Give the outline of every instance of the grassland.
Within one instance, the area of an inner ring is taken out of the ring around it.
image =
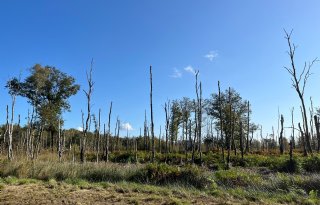
[[[88,162],[84,164],[68,162],[59,163],[55,160],[45,160],[41,158],[35,161],[17,160],[10,162],[4,159],[0,160],[0,204],[7,204],[320,204],[319,196],[320,184],[320,156],[305,158],[297,154],[292,162],[285,156],[261,155],[257,154],[247,155],[244,160],[233,156],[230,168],[226,168],[217,155],[211,154],[204,155],[205,162],[202,166],[178,163],[179,155],[171,156],[170,163],[132,163],[121,158],[121,162],[100,163]],[[126,155],[127,159],[131,159],[130,155]]]

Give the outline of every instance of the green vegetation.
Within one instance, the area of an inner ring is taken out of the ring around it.
[[[298,155],[294,158],[294,163],[298,168],[292,172],[288,173],[288,161],[285,157],[271,156],[264,156],[253,154],[249,155],[244,158],[244,163],[239,163],[239,157],[231,157],[232,168],[226,170],[221,164],[219,158],[212,154],[208,154],[203,157],[206,166],[170,164],[160,163],[147,163],[145,164],[128,162],[124,163],[89,163],[82,164],[65,162],[60,164],[57,160],[47,161],[15,161],[1,160],[0,169],[0,185],[1,189],[14,185],[20,186],[32,184],[44,184],[47,189],[58,189],[61,185],[65,184],[83,189],[95,190],[96,189],[107,189],[114,186],[115,191],[120,193],[143,192],[147,190],[151,193],[156,193],[161,195],[172,194],[176,190],[184,194],[192,192],[203,193],[207,198],[216,197],[224,200],[231,196],[235,200],[266,204],[282,203],[299,204],[320,204],[319,198],[320,182],[320,174],[315,172],[310,165],[315,163],[319,156],[305,158]],[[171,199],[172,204],[188,203],[172,196]],[[212,163],[216,163],[217,170],[210,169]],[[138,156],[145,156],[141,152]],[[160,200],[158,195],[155,199]],[[157,159],[161,159],[158,154]]]

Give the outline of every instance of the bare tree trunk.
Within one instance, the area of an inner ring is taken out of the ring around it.
[[[110,106],[108,118],[108,132],[106,138],[106,148],[105,152],[106,158],[106,162],[110,161],[109,160],[109,141],[111,134],[110,122],[111,122],[112,107],[112,103],[111,101]]]
[[[305,139],[304,138],[305,136],[301,127],[300,123],[298,123],[298,125],[300,132],[301,136],[301,140],[303,151],[304,156],[307,156],[307,153],[305,143]]]
[[[62,146],[61,131],[61,122],[59,117],[58,124],[58,152],[59,162],[63,161],[62,160]]]
[[[294,118],[294,106],[291,110],[292,124],[292,144],[294,150],[295,148],[295,138],[294,133],[295,133]]]
[[[241,119],[240,120],[240,135],[239,133],[240,140],[240,144],[241,158],[243,160],[244,151],[243,136],[243,127]]]
[[[151,161],[154,162],[155,158],[155,145],[154,130],[153,113],[152,95],[152,90],[153,92],[152,86],[153,88],[152,81],[152,66],[150,66],[150,104],[151,120],[151,129],[152,145],[152,157]]]
[[[83,90],[85,94],[87,99],[87,116],[85,124],[85,127],[83,127],[83,134],[80,146],[80,159],[81,163],[84,163],[86,159],[85,151],[86,145],[86,143],[87,133],[89,129],[89,123],[91,116],[91,99],[93,88],[94,83],[92,80],[92,79],[93,59],[92,58],[90,69],[88,74],[88,72],[86,73],[87,75],[88,91]],[[82,114],[82,119],[83,117],[83,112]]]
[[[158,150],[160,154],[162,153],[161,146],[161,133],[162,135],[161,130],[161,124],[160,126],[160,130],[159,137],[158,146]]]
[[[232,109],[231,94],[231,90],[229,86],[229,93],[228,91],[229,97],[228,95],[229,100],[228,98],[229,104],[229,128],[227,142],[228,153],[227,154],[227,165],[229,168],[230,158],[231,144],[232,122]]]
[[[147,121],[146,111],[145,109],[145,113],[144,128],[144,149],[146,152],[148,148],[147,143],[147,133],[148,135],[147,131],[148,133],[147,128],[148,130],[147,126],[148,128]]]
[[[247,117],[247,131],[246,135],[247,133],[246,142],[246,148],[245,152],[247,153],[250,152],[249,141],[250,125],[250,103],[251,102],[247,101],[247,110],[248,108]]]
[[[194,163],[195,159],[195,148],[197,136],[198,125],[197,120],[198,122],[197,117],[197,105],[194,101],[195,112],[194,117],[195,124],[194,137],[192,145],[192,163]]]
[[[100,133],[101,117],[101,109],[99,109],[98,119],[98,123],[96,127],[96,139],[97,141],[96,146],[97,144],[96,151],[96,160],[97,164],[99,162],[100,146],[100,142],[101,138]]]
[[[218,81],[218,90],[219,106],[219,113],[220,129],[221,144],[222,152],[222,158],[224,162],[224,146],[223,131],[223,126],[222,111],[222,107],[221,94],[220,85],[220,81]]]
[[[120,151],[120,122],[121,124],[120,119],[117,119],[118,126],[117,127],[117,143],[118,151]]]
[[[165,139],[166,137],[165,141],[166,139],[165,144],[165,162],[167,162],[168,152],[168,136],[170,121],[170,116],[169,112],[170,108],[170,102],[166,103],[165,104],[165,108],[164,106],[165,112],[166,121],[165,125],[166,123],[165,128]]]
[[[1,151],[5,152],[7,146],[6,137],[8,133],[9,129],[9,107],[7,104],[6,109],[6,126],[5,131],[3,135],[3,145],[2,149],[4,149]]]
[[[234,151],[234,154],[236,157],[237,153],[237,146],[236,146],[234,133],[236,122],[236,117],[234,116],[236,112],[234,108],[233,113],[234,113],[232,119],[233,117],[232,130],[231,136],[232,140],[232,143]]]
[[[137,140],[138,139],[134,138],[134,148],[135,158],[135,162],[138,163],[138,150],[137,145],[138,147]]]
[[[8,148],[8,158],[11,162],[13,158],[13,129],[14,124],[13,126],[14,116],[14,112],[16,97],[13,93],[11,96],[12,100],[11,111],[11,117],[8,133],[9,138],[8,141],[9,139]]]
[[[200,90],[199,107],[199,113],[198,122],[199,124],[198,129],[199,145],[199,149],[200,161],[200,165],[202,165],[202,84],[200,81]]]
[[[317,152],[319,152],[320,150],[320,130],[319,117],[315,115],[314,116],[314,120],[316,129],[317,143]]]
[[[281,124],[281,128],[279,140],[279,144],[280,154],[282,155],[284,152],[283,137],[283,127],[284,119],[282,114],[281,116],[281,121],[280,119]]]
[[[285,67],[285,68],[291,76],[292,84],[292,85],[295,89],[298,95],[301,102],[301,106],[303,121],[305,138],[306,146],[309,152],[312,154],[312,150],[310,140],[310,135],[308,127],[308,123],[306,109],[304,99],[304,94],[305,88],[307,81],[310,76],[311,75],[310,70],[313,65],[317,60],[318,59],[314,59],[308,66],[305,62],[304,68],[301,74],[297,74],[295,65],[294,61],[294,57],[296,48],[296,46],[291,44],[291,32],[289,35],[286,31],[286,37],[289,48],[289,52],[288,52],[290,59],[291,64],[291,68],[289,68]],[[301,81],[303,78],[303,83],[301,86]]]

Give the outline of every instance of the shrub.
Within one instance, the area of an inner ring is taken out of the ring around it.
[[[289,160],[281,161],[279,162],[276,167],[274,167],[275,170],[281,172],[293,173],[301,171],[300,170],[300,166],[299,162],[295,159],[291,159],[293,160]]]
[[[320,170],[320,158],[318,156],[314,156],[312,157],[307,158],[303,161],[302,166],[302,167],[305,171],[310,172],[319,172]]]
[[[136,181],[142,183],[149,183],[158,185],[173,184],[177,184],[191,186],[199,188],[205,188],[209,186],[212,182],[209,178],[208,174],[206,174],[205,170],[201,170],[201,169],[195,166],[190,166],[180,167],[171,165],[163,164],[158,164],[152,163],[154,164],[149,164],[130,179],[133,181]]]
[[[229,170],[224,170],[218,171],[215,173],[215,177],[217,184],[226,187],[247,187],[251,185],[259,186],[262,182],[262,178],[258,174],[248,171],[250,170],[235,169],[231,169]]]
[[[118,154],[120,155],[113,156],[115,157],[111,160],[114,162],[121,163],[130,163],[135,162],[135,155],[131,153],[127,152],[123,153]]]

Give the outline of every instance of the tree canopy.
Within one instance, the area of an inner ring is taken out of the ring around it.
[[[7,87],[10,93],[14,92],[23,97],[27,97],[28,101],[34,108],[39,121],[49,129],[54,131],[56,128],[57,122],[63,111],[70,111],[70,105],[68,100],[71,96],[76,94],[81,87],[75,83],[75,79],[71,76],[70,76],[56,68],[51,66],[42,66],[39,64],[35,64],[30,70],[30,74],[22,83],[16,78],[11,79],[7,83]]]

